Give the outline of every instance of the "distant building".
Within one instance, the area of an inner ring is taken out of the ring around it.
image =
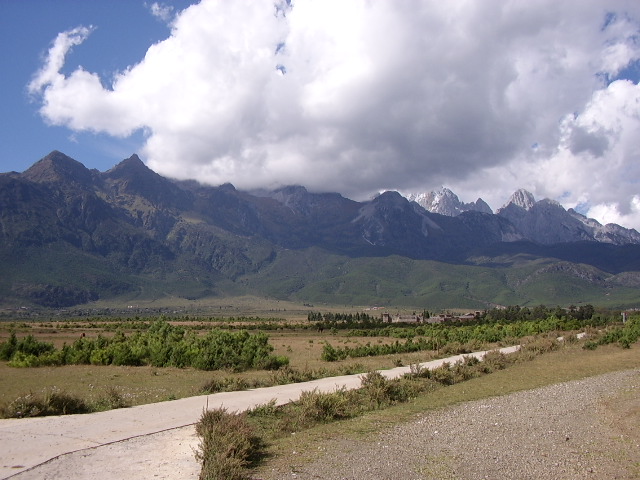
[[[382,314],[382,318],[383,322],[392,323],[421,323],[424,321],[424,317],[421,315],[398,315],[400,314],[393,315],[386,312]]]
[[[443,323],[459,321],[464,322],[474,320],[481,315],[481,311],[477,311],[459,315],[448,314],[441,314],[425,318],[423,315],[401,315],[399,314],[393,315],[387,312],[382,314],[382,321],[388,323]]]

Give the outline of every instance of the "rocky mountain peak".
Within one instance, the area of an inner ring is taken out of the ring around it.
[[[476,202],[466,203],[461,202],[458,196],[448,188],[444,187],[439,190],[420,194],[409,194],[406,196],[409,201],[414,201],[430,212],[448,216],[456,216],[467,211],[478,211],[484,213],[493,213],[488,204],[479,198]]]
[[[92,180],[92,172],[86,168],[83,164],[60,152],[54,150],[33,165],[20,176],[36,183],[50,183],[71,182],[77,184],[88,185]]]
[[[275,200],[289,208],[291,211],[306,214],[309,212],[309,193],[305,187],[296,185],[282,187],[270,193],[269,196]]]
[[[271,192],[271,197],[286,205],[293,201],[298,201],[307,197],[308,196],[308,192],[306,188],[302,186],[296,185],[292,185],[279,188]]]
[[[511,197],[507,203],[503,206],[501,210],[507,207],[511,204],[521,208],[527,211],[529,211],[536,203],[535,199],[532,193],[524,189],[518,189]]]
[[[189,196],[173,182],[163,177],[147,167],[137,155],[133,154],[132,156],[122,161],[114,167],[101,175],[108,186],[110,194],[116,196],[126,195],[143,197],[158,206],[175,206],[179,205],[186,206],[189,202]]]
[[[147,175],[158,175],[148,168],[136,154],[133,154],[132,156],[122,161],[108,171],[104,174],[107,178],[116,179],[134,176]]]

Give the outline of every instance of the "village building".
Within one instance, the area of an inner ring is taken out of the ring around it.
[[[459,321],[464,322],[474,320],[480,316],[482,312],[478,311],[458,315],[454,315],[449,313],[442,313],[435,316],[425,317],[422,315],[415,314],[411,315],[392,314],[387,312],[382,313],[382,318],[383,322],[388,323],[440,323],[455,322]]]

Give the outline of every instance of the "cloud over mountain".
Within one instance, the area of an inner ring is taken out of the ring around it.
[[[41,115],[51,124],[123,137],[142,129],[146,136],[142,155],[153,169],[164,175],[221,184],[228,181],[243,189],[301,183],[313,189],[338,191],[353,198],[363,198],[383,189],[428,190],[444,185],[464,194],[464,202],[481,196],[495,208],[518,184],[540,197],[552,197],[601,221],[640,227],[640,194],[635,179],[640,178],[640,153],[636,143],[640,126],[640,88],[637,79],[640,56],[640,4],[625,1],[561,2],[447,2],[425,1],[389,2],[299,0],[294,2],[205,0],[176,14],[169,38],[149,47],[144,59],[109,78],[72,65],[71,50],[90,40],[91,27],[79,27],[57,36],[43,65],[30,84],[30,91],[42,100]]]

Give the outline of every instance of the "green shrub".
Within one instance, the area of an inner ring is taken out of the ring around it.
[[[0,360],[7,361],[11,359],[14,354],[16,350],[18,341],[15,332],[12,332],[8,340],[0,343]]]
[[[406,402],[410,398],[414,396],[422,389],[419,383],[411,380],[411,377],[389,380],[377,371],[374,371],[362,376],[360,393],[371,409],[376,409],[402,402]]]
[[[275,417],[278,412],[278,408],[276,404],[276,400],[274,398],[268,402],[264,404],[258,405],[251,409],[246,412],[251,417]]]
[[[14,353],[11,359],[8,363],[9,366],[14,367],[22,368],[31,367],[35,367],[40,366],[38,359],[39,358],[32,354],[26,354],[19,351]]]
[[[236,377],[225,377],[221,378],[214,378],[204,384],[201,388],[201,392],[210,394],[214,393],[236,391],[241,391],[249,389],[250,387],[249,383],[244,379]]]
[[[440,354],[445,355],[455,355],[463,353],[469,353],[470,351],[466,346],[461,343],[457,341],[453,341],[446,344],[440,349]]]
[[[265,358],[258,361],[257,364],[253,365],[259,368],[267,370],[277,370],[288,365],[289,363],[289,358],[285,356],[281,355],[270,355]]]
[[[493,350],[488,352],[484,355],[483,360],[479,366],[483,373],[491,373],[495,371],[501,370],[507,367],[510,361],[506,355],[502,353],[498,350]]]
[[[406,376],[413,378],[431,378],[431,370],[423,367],[419,364],[410,364],[409,369],[410,367],[410,372]]]
[[[431,374],[431,378],[435,381],[444,385],[451,385],[455,383],[454,374],[451,368],[449,363],[445,362],[440,366],[432,370]]]
[[[464,357],[464,359],[460,361],[455,363],[451,368],[453,377],[453,383],[459,383],[470,379],[478,376],[482,373],[480,368],[478,368],[479,362],[478,358],[472,357]]]
[[[255,368],[275,370],[289,364],[289,359],[285,356],[272,355],[273,349],[266,334],[262,333],[250,334],[245,330],[234,332],[213,329],[203,336],[197,336],[181,327],[172,326],[165,321],[159,320],[150,325],[146,331],[136,333],[128,337],[119,329],[111,339],[100,336],[94,339],[81,338],[69,346],[65,345],[59,350],[55,350],[53,344],[41,342],[30,336],[18,340],[13,334],[8,341],[0,343],[0,357],[9,360],[11,366],[22,367],[45,365],[83,364],[90,363],[96,365],[124,365],[137,366],[141,365],[185,367],[191,366],[200,369],[208,370],[231,369],[239,371]]]
[[[322,350],[321,358],[323,361],[332,362],[340,360],[345,359],[347,355],[343,353],[345,351],[341,349],[337,349],[330,344],[326,342],[323,347],[323,352]]]
[[[294,368],[292,368],[287,365],[271,374],[271,383],[274,385],[281,385],[304,382],[327,376],[326,370],[318,371],[314,371],[310,369],[299,370]]]
[[[553,351],[558,349],[560,345],[558,341],[556,336],[538,337],[531,341],[524,344],[521,348],[521,352],[530,352],[536,355]]]
[[[361,382],[362,392],[371,405],[378,408],[391,403],[393,395],[391,382],[386,379],[380,372],[372,371],[361,377]]]
[[[354,363],[356,364],[348,365],[341,365],[338,369],[342,375],[349,375],[353,374],[362,373],[366,370],[363,364],[359,363]],[[323,375],[328,377],[328,374]]]
[[[54,391],[49,394],[45,394],[46,415],[61,415],[85,413],[91,412],[91,408],[89,406],[83,399],[63,392]]]
[[[43,399],[31,393],[29,393],[18,397],[1,408],[0,413],[3,418],[22,418],[40,416],[42,415],[46,408]]]
[[[321,393],[315,390],[302,392],[300,397],[295,403],[298,414],[299,425],[306,425],[319,422],[321,423],[343,418],[348,418],[351,414],[348,408],[348,404],[344,388],[331,393]]]

